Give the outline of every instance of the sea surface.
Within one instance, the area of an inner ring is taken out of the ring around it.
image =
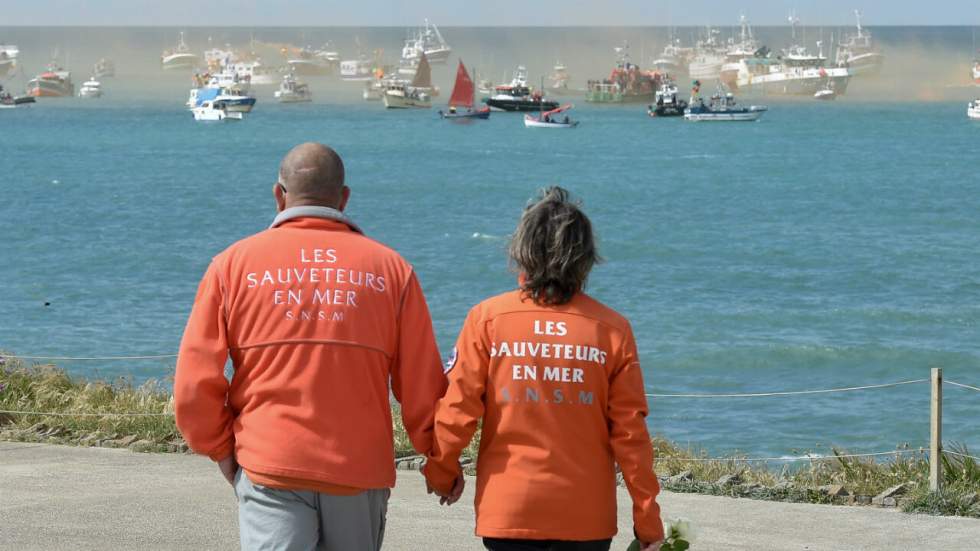
[[[966,120],[966,103],[775,102],[761,123],[712,124],[649,119],[642,105],[605,107],[575,102],[580,128],[561,132],[526,130],[517,114],[494,114],[489,121],[458,125],[439,120],[433,111],[387,112],[379,105],[353,101],[361,88],[319,94],[317,104],[281,106],[271,101],[272,89],[258,90],[259,106],[243,123],[200,124],[182,107],[187,87],[182,78],[157,88],[154,97],[109,95],[101,101],[45,100],[32,108],[0,111],[0,349],[23,355],[87,357],[175,354],[197,284],[211,257],[236,240],[264,229],[275,215],[271,193],[279,160],[291,146],[310,139],[330,144],[342,154],[353,193],[348,212],[370,235],[396,248],[416,267],[430,304],[441,350],[448,355],[467,310],[483,298],[515,287],[504,250],[524,204],[542,185],[561,184],[576,193],[594,222],[605,262],[594,271],[587,291],[629,317],[637,337],[647,386],[651,393],[741,393],[850,387],[928,378],[930,367],[943,367],[947,379],[980,385],[980,176],[976,170],[980,125]],[[855,453],[928,445],[929,385],[924,383],[858,392],[751,398],[651,398],[650,431],[710,452],[782,457],[840,447]],[[947,386],[944,404],[945,439],[980,450],[980,393]],[[165,380],[173,373],[173,359],[56,362],[81,376]]]

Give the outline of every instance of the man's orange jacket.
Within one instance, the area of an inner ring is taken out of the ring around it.
[[[592,540],[611,538],[617,531],[615,463],[619,465],[632,499],[635,534],[648,543],[662,539],[663,529],[656,497],[660,488],[653,469],[653,452],[645,421],[648,409],[634,337],[627,319],[581,292],[564,306],[540,307],[516,290],[484,301],[469,312],[450,363],[449,387],[436,412],[435,441],[424,472],[433,487],[444,493],[450,490],[459,471],[458,458],[474,434],[479,420],[483,420],[477,469],[476,497],[477,535],[485,537],[527,539]]]
[[[410,265],[394,251],[366,237],[338,211],[321,207],[296,207],[282,211],[271,228],[235,244],[214,258],[200,285],[179,351],[174,388],[176,422],[192,450],[220,461],[233,453],[244,470],[268,480],[289,480],[304,488],[343,487],[350,489],[376,489],[395,485],[392,421],[388,386],[401,405],[401,412],[413,446],[422,454],[431,450],[434,405],[447,386],[423,293]],[[229,355],[234,367],[230,385],[224,372]]]

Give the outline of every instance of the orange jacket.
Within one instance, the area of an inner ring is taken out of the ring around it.
[[[402,416],[413,445],[421,454],[430,450],[434,407],[447,385],[423,293],[410,265],[392,250],[368,238],[336,210],[317,207],[298,207],[281,212],[272,228],[236,243],[214,258],[201,283],[179,350],[174,388],[177,425],[192,449],[217,461],[234,453],[245,470],[269,477],[313,482],[312,486],[335,485],[369,489],[394,486],[395,476],[389,386],[402,407]],[[229,355],[235,372],[229,385],[224,373]]]
[[[458,458],[476,430],[478,419],[483,421],[478,461],[476,497],[477,536],[530,539],[591,540],[611,538],[617,532],[615,463],[619,464],[634,504],[633,515],[636,534],[646,542],[660,540],[663,530],[656,498],[660,488],[653,469],[653,452],[645,422],[648,409],[640,366],[630,324],[622,316],[581,292],[565,305],[543,308],[514,290],[482,302],[468,313],[449,367],[449,389],[437,407],[433,448],[424,471],[432,487],[447,492],[459,470]]]

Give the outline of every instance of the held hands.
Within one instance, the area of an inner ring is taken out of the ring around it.
[[[440,505],[451,505],[458,501],[462,494],[465,486],[465,481],[461,472],[457,477],[452,488],[448,494],[443,493],[432,487],[427,480],[427,491],[430,495],[434,493],[440,497]]]
[[[659,551],[663,543],[663,540],[659,540],[659,541],[647,544],[641,543],[641,548],[640,546],[641,551]]]
[[[221,473],[230,485],[234,486],[234,480],[239,468],[234,453],[226,458],[218,461],[218,466]]]

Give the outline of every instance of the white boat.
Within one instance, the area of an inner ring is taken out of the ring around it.
[[[245,113],[233,111],[228,111],[223,103],[218,101],[206,100],[200,105],[191,109],[194,119],[198,121],[239,121],[244,119]]]
[[[867,74],[872,75],[880,73],[885,59],[884,55],[875,49],[872,40],[871,33],[861,26],[861,13],[855,9],[857,33],[850,35],[844,36],[837,48],[836,63],[838,67],[847,67],[854,76]]]
[[[200,58],[195,54],[191,52],[184,40],[184,33],[180,31],[176,47],[172,50],[165,51],[161,56],[161,65],[164,70],[188,70],[197,67]]]
[[[725,62],[722,66],[719,77],[722,83],[731,88],[735,86],[737,82],[740,67],[743,60],[754,57],[761,48],[755,38],[751,27],[746,16],[740,15],[740,31],[739,40],[736,42],[733,37],[729,42],[729,46],[725,53]]]
[[[658,72],[669,75],[673,77],[678,77],[687,74],[688,65],[688,61],[692,54],[692,49],[682,47],[679,39],[671,37],[670,41],[665,47],[660,56],[652,61],[653,68]]]
[[[738,107],[732,93],[728,93],[724,95],[716,94],[710,98],[710,102],[706,104],[702,98],[696,98],[692,97],[688,107],[685,111],[684,116],[685,120],[692,121],[755,121],[762,117],[769,108],[762,106]]]
[[[972,70],[972,74],[974,85],[980,87],[980,59],[974,61],[973,69]]]
[[[292,73],[284,76],[279,88],[274,95],[279,103],[289,103],[312,102],[312,93],[307,84],[299,82]]]
[[[524,118],[524,124],[526,128],[539,128],[568,129],[577,127],[580,122],[572,120],[566,115],[560,119],[558,115],[574,107],[570,104],[565,105],[549,111],[541,112],[538,116],[527,114]]]
[[[817,42],[819,53],[815,55],[810,53],[805,47],[797,45],[785,50],[782,56],[773,58],[767,48],[760,49],[755,56],[743,59],[739,63],[738,73],[734,82],[726,82],[730,90],[743,94],[760,96],[773,95],[795,95],[812,96],[822,89],[831,86],[836,95],[845,95],[852,74],[849,68],[828,66],[826,57],[822,54],[822,42]]]
[[[291,71],[298,75],[321,76],[333,74],[341,63],[339,54],[328,41],[321,49],[314,49],[310,46],[297,50],[288,51],[287,62]]]
[[[362,93],[362,98],[366,101],[382,101],[385,91],[389,84],[395,81],[392,79],[377,79],[365,83],[365,87]]]
[[[9,74],[13,74],[17,66],[17,60],[19,53],[19,49],[17,46],[9,44],[0,44],[0,76]]]
[[[386,90],[383,97],[383,101],[386,108],[391,109],[422,108],[431,108],[432,103],[430,97],[426,94],[410,87],[403,83],[391,84]]]
[[[208,71],[214,73],[221,72],[223,68],[237,61],[237,57],[234,51],[231,49],[230,45],[226,45],[225,49],[212,47],[204,51],[204,60]]]
[[[719,39],[720,31],[709,27],[706,33],[706,37],[698,42],[688,65],[688,73],[690,78],[698,80],[715,80],[720,78],[721,70],[725,60],[725,50],[720,43]]]
[[[967,114],[970,119],[976,120],[980,120],[980,97],[969,104],[968,103],[968,107]]]
[[[835,91],[831,88],[824,88],[817,91],[814,95],[814,99],[825,101],[830,101],[836,99],[837,95]]]
[[[98,98],[102,96],[103,92],[100,82],[95,79],[95,76],[83,83],[79,91],[79,97],[84,98]]]
[[[211,101],[220,104],[225,111],[246,113],[251,112],[256,102],[255,98],[250,96],[248,92],[249,88],[248,83],[239,79],[235,73],[220,73],[216,75],[195,76],[196,87],[190,90],[187,106],[192,109],[200,106],[206,101]]]
[[[262,63],[260,57],[250,61],[239,61],[225,66],[224,72],[232,73],[238,76],[239,80],[246,82],[252,85],[270,85],[278,83],[280,80],[278,71],[271,67],[267,66]]]
[[[423,26],[416,30],[413,35],[406,39],[402,52],[399,70],[399,74],[414,74],[423,53],[428,60],[430,64],[445,64],[450,56],[452,49],[442,36],[436,25],[432,24],[426,19]]]
[[[553,68],[553,72],[549,77],[550,84],[548,88],[549,93],[557,95],[561,95],[569,93],[569,84],[570,77],[567,71],[567,67],[559,61],[555,65]]]
[[[112,60],[104,58],[101,58],[95,65],[93,71],[94,79],[100,79],[115,76],[115,66]]]
[[[341,76],[342,80],[349,81],[356,81],[363,82],[372,80],[374,78],[372,61],[365,55],[361,54],[358,59],[342,61],[340,65]]]

